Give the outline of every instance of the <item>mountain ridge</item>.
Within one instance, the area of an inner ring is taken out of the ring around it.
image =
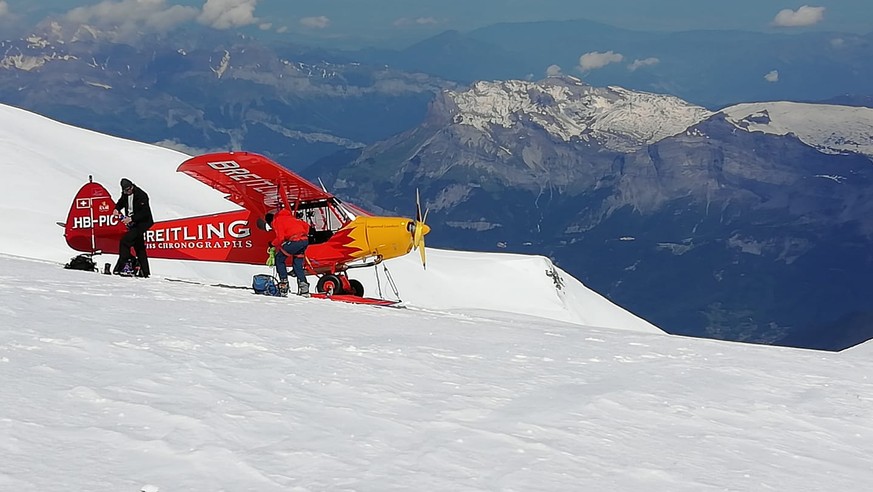
[[[109,134],[153,142],[195,152],[233,148],[257,148],[295,169],[343,149],[359,148],[403,130],[419,122],[433,93],[454,84],[425,75],[398,71],[384,66],[365,66],[338,54],[284,45],[273,45],[243,36],[177,34],[168,39],[148,37],[131,44],[104,39],[100,34],[72,42],[65,34],[34,34],[25,38],[0,42],[0,101]]]
[[[823,287],[843,297],[818,313],[808,286],[836,270],[845,285],[858,286],[872,259],[855,249],[873,238],[873,167],[868,155],[847,151],[846,143],[873,126],[866,109],[841,108],[861,117],[844,119],[847,138],[811,140],[815,133],[779,131],[785,115],[775,113],[767,121],[752,114],[737,118],[691,105],[690,127],[650,143],[637,132],[612,131],[609,136],[634,144],[617,148],[593,131],[562,135],[552,128],[556,114],[569,114],[561,101],[541,95],[555,79],[539,82],[481,83],[468,90],[476,104],[457,104],[458,93],[444,91],[421,126],[366,148],[353,162],[318,165],[307,171],[339,194],[355,194],[366,208],[398,212],[413,199],[406,190],[414,183],[430,209],[430,221],[449,230],[452,244],[478,249],[543,250],[568,272],[593,284],[615,301],[643,313],[668,332],[775,344],[813,322],[821,326],[842,317],[845,310],[863,309],[863,294],[847,295],[840,286]],[[664,294],[670,297],[650,304],[651,291],[659,288],[640,276],[648,270],[667,277],[666,267],[687,272],[688,280],[711,286],[712,296],[686,284]],[[756,284],[807,307],[789,313],[784,302],[768,302],[773,294],[741,285],[754,278]],[[821,254],[829,248],[844,252],[846,262],[836,267]],[[573,110],[580,120],[554,128],[589,128],[588,112]],[[512,87],[516,90],[503,101],[484,88]],[[735,294],[739,290],[758,292],[757,299]],[[583,87],[577,80],[567,79],[572,86]],[[831,124],[832,133],[839,134],[840,126]],[[543,92],[529,90],[542,83]],[[641,111],[636,117],[658,114]],[[851,261],[862,266],[854,272]]]

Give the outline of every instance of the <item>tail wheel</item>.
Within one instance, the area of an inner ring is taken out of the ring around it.
[[[331,274],[326,274],[319,279],[316,285],[317,292],[326,294],[329,296],[335,294],[342,294],[342,283],[338,276]]]
[[[364,293],[364,289],[363,284],[359,281],[355,279],[349,279],[349,283],[351,288],[354,295],[359,297],[363,297]]]

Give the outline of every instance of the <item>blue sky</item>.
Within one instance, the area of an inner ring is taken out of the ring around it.
[[[37,4],[31,0],[0,0],[0,17],[34,20],[50,15],[69,15],[76,11],[76,18],[95,24],[102,22],[140,22],[155,29],[168,29],[185,22],[197,22],[219,28],[249,28],[274,33],[330,39],[352,37],[360,39],[421,38],[449,29],[468,30],[495,23],[546,20],[588,19],[635,30],[737,29],[761,31],[774,30],[795,31],[805,29],[866,33],[873,31],[873,2],[866,0],[787,0],[541,0],[104,0],[43,0]]]

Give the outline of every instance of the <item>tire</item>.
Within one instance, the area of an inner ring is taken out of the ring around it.
[[[352,290],[352,294],[359,297],[363,297],[364,293],[364,288],[363,284],[359,281],[355,279],[349,279],[350,286]]]
[[[334,294],[342,294],[342,284],[339,278],[335,275],[330,274],[326,274],[321,277],[318,281],[316,285],[316,291],[320,293],[325,293],[329,295]],[[332,292],[328,292],[328,291],[332,283]]]

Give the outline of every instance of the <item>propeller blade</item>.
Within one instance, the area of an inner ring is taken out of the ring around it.
[[[417,220],[414,225],[413,242],[413,248],[419,248],[422,243],[425,230],[424,223]]]
[[[425,245],[423,237],[422,237],[419,249],[419,251],[422,263],[423,268],[426,270],[426,260]]]
[[[418,189],[416,189],[416,216],[412,231],[413,239],[413,248],[418,249],[422,262],[423,268],[426,269],[426,257],[424,236],[431,230],[425,223],[429,209],[426,209],[423,215],[421,211],[420,194]]]

